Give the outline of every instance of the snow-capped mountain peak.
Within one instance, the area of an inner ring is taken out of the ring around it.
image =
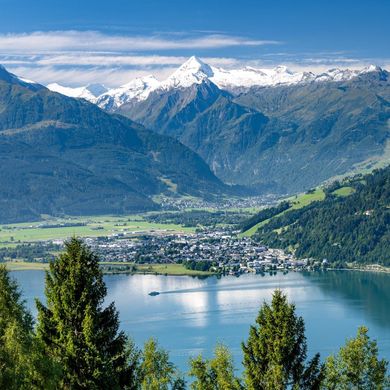
[[[173,88],[185,88],[190,86],[194,84],[199,84],[212,77],[214,73],[212,67],[202,61],[198,57],[193,56],[183,64],[170,76],[166,80],[161,83],[160,88],[166,90]]]
[[[273,68],[256,68],[251,66],[235,69],[225,69],[209,65],[193,55],[166,79],[160,82],[152,75],[135,79],[119,87],[107,91],[103,86],[96,84],[78,88],[70,88],[55,84],[48,85],[48,89],[73,97],[82,97],[95,103],[105,110],[114,111],[122,105],[131,101],[139,101],[146,100],[152,92],[164,93],[176,89],[182,89],[205,82],[211,82],[221,89],[234,93],[241,92],[253,87],[270,87],[317,82],[337,82],[350,80],[355,77],[372,72],[388,74],[379,67],[372,65],[360,70],[338,68],[334,68],[322,73],[316,73],[305,71],[293,71],[282,64]]]
[[[220,68],[212,68],[213,72],[213,76],[209,79],[222,89],[233,90],[237,89],[248,88],[255,86],[273,86],[281,84],[294,84],[306,80],[310,77],[310,73],[298,72],[294,73],[285,66],[278,66],[274,68],[265,68],[261,69],[248,66],[240,69],[225,70]]]
[[[372,65],[367,66],[360,71],[361,74],[375,72],[382,72],[383,70],[382,68],[376,65],[370,64]]]
[[[117,108],[133,99],[141,100],[145,100],[149,95],[152,91],[159,87],[160,83],[153,75],[150,75],[145,77],[135,79],[117,88],[112,89],[105,93],[99,96],[96,102],[101,108],[108,110],[112,110]]]

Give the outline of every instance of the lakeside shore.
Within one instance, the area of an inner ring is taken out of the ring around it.
[[[104,274],[145,274],[173,276],[200,276],[204,277],[218,275],[218,272],[208,271],[200,271],[188,269],[181,264],[140,264],[136,265],[133,263],[111,262],[100,262]],[[11,271],[38,270],[48,270],[50,263],[36,262],[11,261],[2,263]],[[390,267],[388,267],[377,265],[368,265],[361,267],[333,268],[326,268],[327,271],[348,271],[371,272],[390,273]],[[130,269],[125,267],[135,267]]]
[[[208,276],[217,275],[217,273],[209,271],[200,271],[187,269],[181,264],[142,264],[136,265],[136,268],[128,269],[125,267],[134,267],[135,263],[107,262],[98,263],[102,266],[104,274],[152,274],[174,276]],[[13,261],[1,263],[6,266],[9,271],[40,270],[48,270],[50,263],[36,262]],[[116,267],[118,269],[112,269]]]

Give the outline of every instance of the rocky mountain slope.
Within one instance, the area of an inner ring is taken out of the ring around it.
[[[271,69],[259,69],[249,68],[230,70],[212,67],[193,56],[164,81],[160,82],[151,77],[134,81],[128,85],[102,95],[96,100],[103,109],[124,115],[158,133],[174,137],[199,154],[209,165],[214,173],[225,182],[253,186],[272,192],[289,193],[305,190],[331,177],[345,173],[358,164],[387,159],[389,154],[390,86],[389,72],[374,66],[358,70],[335,69],[319,74],[308,72],[293,72],[281,66]]]
[[[40,85],[19,78],[0,67],[0,156],[2,168],[0,175],[0,222],[38,219],[41,215],[127,213],[159,207],[152,199],[153,195],[163,193],[207,196],[229,192],[229,188],[216,178],[207,165],[198,155],[172,138],[154,133],[124,117],[107,114],[96,106],[82,99],[73,99],[51,91]]]

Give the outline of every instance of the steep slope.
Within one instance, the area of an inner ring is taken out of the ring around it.
[[[159,85],[159,82],[152,76],[148,76],[143,78],[138,78],[118,88],[112,89],[102,94],[96,99],[95,103],[100,107],[108,111],[114,111],[124,104],[134,99],[138,100],[142,100],[146,99],[151,91]]]
[[[154,89],[144,101],[133,100],[119,108],[118,112],[160,133],[172,135],[202,156],[221,180],[231,183],[269,187],[269,191],[295,192],[312,187],[332,176],[345,173],[355,165],[373,157],[379,159],[384,155],[389,137],[390,101],[390,82],[388,72],[376,67],[357,72],[340,71],[334,70],[322,76],[325,80],[272,87],[253,87],[237,95],[219,89],[206,74],[210,70],[200,63],[198,67],[191,66],[189,75],[180,78],[193,83],[189,86]]]
[[[332,176],[345,173],[356,164],[372,158],[380,159],[385,153],[388,144],[390,132],[389,124],[390,114],[390,81],[388,72],[381,70],[366,73],[347,81],[327,83],[312,83],[304,85],[273,88],[253,89],[237,98],[235,102],[262,112],[270,119],[270,125],[264,134],[274,134],[275,144],[260,153],[256,151],[252,158],[257,155],[262,163],[260,174],[276,176],[283,182],[290,183],[290,187],[295,191],[309,188]]]
[[[346,181],[342,184],[335,184],[326,190],[326,199],[320,202],[315,202],[303,208],[289,211],[273,218],[258,230],[255,237],[264,243],[272,246],[288,249],[294,248],[297,256],[302,257],[310,257],[320,260],[325,258],[332,263],[342,264],[347,262],[374,263],[390,266],[390,167],[371,174]]]
[[[159,207],[152,201],[151,196],[164,192],[171,193],[173,186],[168,186],[166,182],[176,184],[178,193],[205,196],[209,196],[230,190],[217,179],[199,156],[174,139],[153,133],[123,117],[110,115],[82,99],[69,98],[38,85],[26,82],[0,68],[0,158],[2,165],[0,176],[0,222],[38,218],[43,214],[85,214],[131,212]]]

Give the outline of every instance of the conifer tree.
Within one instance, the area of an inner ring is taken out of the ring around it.
[[[38,389],[55,389],[58,377],[58,371],[53,363],[44,354],[40,344],[33,332],[33,322],[32,317],[26,309],[16,282],[12,280],[4,266],[0,266],[0,388],[9,390]]]
[[[51,263],[49,271],[46,275],[46,283],[45,292],[47,300],[46,306],[37,300],[38,314],[38,336],[45,346],[47,354],[53,357],[62,367],[62,378],[60,389],[124,389],[132,376],[131,368],[128,363],[129,352],[126,346],[127,339],[123,332],[118,332],[119,325],[118,314],[113,303],[103,309],[103,301],[106,295],[106,289],[101,271],[98,264],[98,258],[78,239],[72,238],[65,244],[66,250],[56,261]]]
[[[245,381],[249,390],[283,390],[288,388],[299,389],[319,389],[323,376],[323,369],[320,365],[318,354],[306,365],[307,348],[304,322],[302,317],[298,317],[295,313],[295,306],[288,303],[287,298],[280,290],[276,290],[273,295],[271,305],[264,303],[259,312],[255,326],[251,326],[248,341],[242,345],[244,354]]]

